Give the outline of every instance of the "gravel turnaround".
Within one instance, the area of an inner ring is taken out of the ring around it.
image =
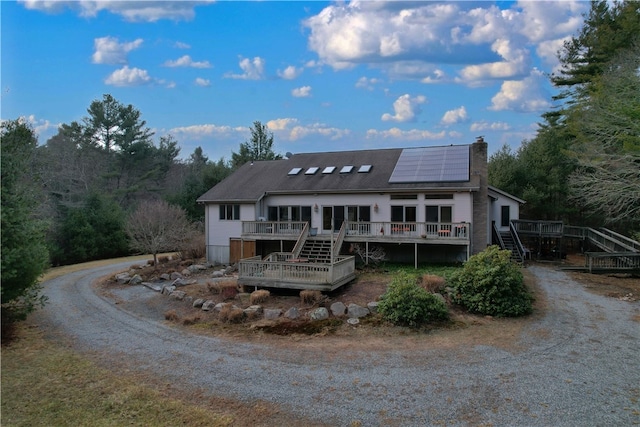
[[[412,426],[446,425],[451,426],[482,425],[505,426],[627,426],[640,424],[640,304],[590,294],[562,272],[543,267],[529,267],[548,298],[547,314],[530,323],[520,338],[523,350],[516,353],[489,346],[477,346],[466,349],[434,349],[406,355],[400,347],[395,352],[354,354],[326,357],[319,350],[313,358],[296,350],[279,351],[271,347],[187,334],[163,324],[162,320],[124,310],[111,299],[99,296],[91,286],[93,280],[132,264],[128,263],[77,272],[48,281],[44,285],[49,302],[37,317],[47,329],[68,336],[76,349],[129,359],[133,369],[143,369],[165,380],[206,390],[212,394],[250,402],[258,399],[279,404],[283,410],[335,426],[348,426],[356,420],[363,426],[391,425]]]

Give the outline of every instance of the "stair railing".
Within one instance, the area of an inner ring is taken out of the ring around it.
[[[608,236],[617,240],[628,247],[629,252],[640,252],[640,243],[628,237],[603,227],[599,231]]]
[[[292,251],[292,258],[299,258],[300,253],[307,239],[309,230],[309,222],[306,222],[299,237],[298,238],[296,243]]]
[[[498,243],[501,249],[506,249],[506,247],[501,235],[495,223],[495,222],[492,224],[493,228],[493,237]]]
[[[338,255],[346,234],[346,221],[342,223],[340,230],[334,242],[332,242],[332,254],[333,258],[331,261],[332,265],[334,261],[334,260]]]
[[[515,244],[518,255],[520,262],[524,263],[526,256],[526,251],[521,241],[515,226],[514,227],[514,222],[510,221],[510,233]]]

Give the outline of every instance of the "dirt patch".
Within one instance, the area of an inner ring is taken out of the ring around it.
[[[634,276],[627,274],[593,274],[581,272],[569,272],[569,275],[576,281],[582,284],[586,290],[595,294],[614,298],[629,301],[636,301],[640,299],[640,277]],[[584,256],[577,254],[569,254],[562,264],[564,266],[584,266],[585,261]]]
[[[469,313],[460,307],[447,301],[450,317],[448,321],[432,323],[417,329],[396,326],[386,321],[379,315],[370,315],[361,319],[358,325],[348,325],[346,316],[331,317],[325,322],[313,322],[308,319],[308,312],[322,306],[328,309],[332,303],[339,301],[348,306],[352,303],[364,306],[369,302],[378,300],[385,291],[393,276],[388,272],[376,270],[359,271],[355,281],[333,292],[325,294],[314,304],[305,303],[296,290],[269,289],[270,295],[261,306],[265,309],[279,309],[283,312],[292,307],[297,307],[300,313],[300,319],[291,320],[281,317],[277,320],[264,320],[261,315],[254,318],[245,317],[242,322],[236,323],[221,320],[217,313],[194,308],[190,302],[198,298],[230,303],[244,309],[250,305],[250,289],[239,289],[239,293],[232,298],[226,299],[212,287],[211,269],[185,278],[194,283],[178,288],[189,296],[188,301],[182,301],[148,290],[144,292],[146,296],[142,298],[127,285],[119,285],[111,278],[98,284],[104,295],[113,299],[125,309],[182,328],[189,332],[229,339],[308,351],[321,350],[325,356],[342,352],[396,351],[399,346],[409,352],[435,348],[460,348],[471,345],[490,345],[514,352],[522,350],[519,343],[522,331],[531,321],[544,313],[546,302],[544,293],[540,291],[530,273],[524,268],[525,282],[535,297],[534,314],[521,318],[503,319]],[[161,285],[160,274],[183,270],[185,266],[176,261],[160,265],[155,269],[152,265],[140,266],[134,271],[144,279]],[[233,276],[215,280],[234,281]]]

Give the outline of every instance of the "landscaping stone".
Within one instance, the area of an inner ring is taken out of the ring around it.
[[[170,280],[170,275],[166,273],[164,273],[159,276],[159,278],[162,280],[166,280],[166,281]]]
[[[142,283],[143,281],[142,277],[140,275],[136,274],[132,277],[131,277],[128,283],[131,285],[137,285]]]
[[[162,288],[161,293],[164,294],[169,294],[175,290],[175,286],[169,285],[164,285]]]
[[[374,314],[378,312],[378,305],[379,303],[375,301],[374,301],[367,303],[367,307],[371,313],[375,313]]]
[[[222,309],[228,305],[230,304],[228,303],[217,303],[213,308],[214,312],[219,313]]]
[[[360,322],[358,318],[349,318],[348,320],[347,318],[347,323],[353,326],[358,325]]]
[[[291,307],[284,313],[284,317],[289,318],[287,319],[295,320],[299,318],[300,317],[300,313],[297,307]]]
[[[152,290],[157,292],[161,292],[162,290],[162,288],[158,285],[152,283],[146,282],[142,282],[142,285]]]
[[[329,315],[329,314],[328,310],[324,307],[320,307],[310,312],[309,315],[310,319],[315,321],[324,320],[328,319]]]
[[[215,278],[217,278],[224,277],[224,273],[221,271],[215,271],[212,273],[212,277]]]
[[[192,307],[195,308],[202,308],[202,307],[205,302],[206,301],[202,298],[199,298],[195,300],[194,299]]]
[[[192,272],[188,269],[183,269],[181,272],[181,273],[183,276],[187,276],[191,275]]]
[[[337,317],[342,316],[346,313],[347,308],[345,304],[341,302],[336,302],[332,304],[331,303],[330,309],[332,314]]]
[[[364,317],[370,314],[368,309],[359,305],[353,303],[348,305],[347,314],[349,318],[357,318]]]
[[[280,317],[282,313],[282,309],[264,309],[263,313],[264,317],[264,319],[269,320],[274,320]]]
[[[246,316],[247,315],[249,317],[253,315],[256,315],[262,313],[263,310],[261,306],[259,305],[253,305],[243,310]]]
[[[172,272],[170,275],[170,279],[172,280],[179,279],[183,277],[179,272]]]
[[[212,300],[206,300],[202,305],[202,310],[205,311],[209,311],[213,309],[215,305],[215,302]]]
[[[174,290],[168,295],[172,298],[180,301],[184,299],[186,295],[186,293],[187,292]]]
[[[120,273],[115,276],[116,280],[119,284],[124,284],[128,283],[131,279],[131,275],[130,277],[129,273]]]

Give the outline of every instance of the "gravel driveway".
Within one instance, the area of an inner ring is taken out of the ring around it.
[[[530,324],[521,337],[522,351],[514,353],[485,345],[461,350],[434,349],[406,355],[401,348],[394,352],[324,356],[321,351],[311,357],[295,350],[279,351],[253,344],[239,344],[226,340],[185,334],[148,317],[125,311],[111,300],[98,296],[89,284],[97,278],[131,265],[127,263],[77,272],[45,282],[45,290],[49,303],[39,317],[48,328],[69,337],[77,349],[129,357],[132,367],[151,371],[167,380],[202,388],[216,395],[250,401],[261,399],[277,403],[292,413],[338,426],[347,426],[357,420],[364,426],[389,425],[414,426],[438,425],[551,426],[627,426],[640,424],[640,302],[629,302],[590,294],[562,272],[543,267],[529,267],[548,297],[548,313]]]

